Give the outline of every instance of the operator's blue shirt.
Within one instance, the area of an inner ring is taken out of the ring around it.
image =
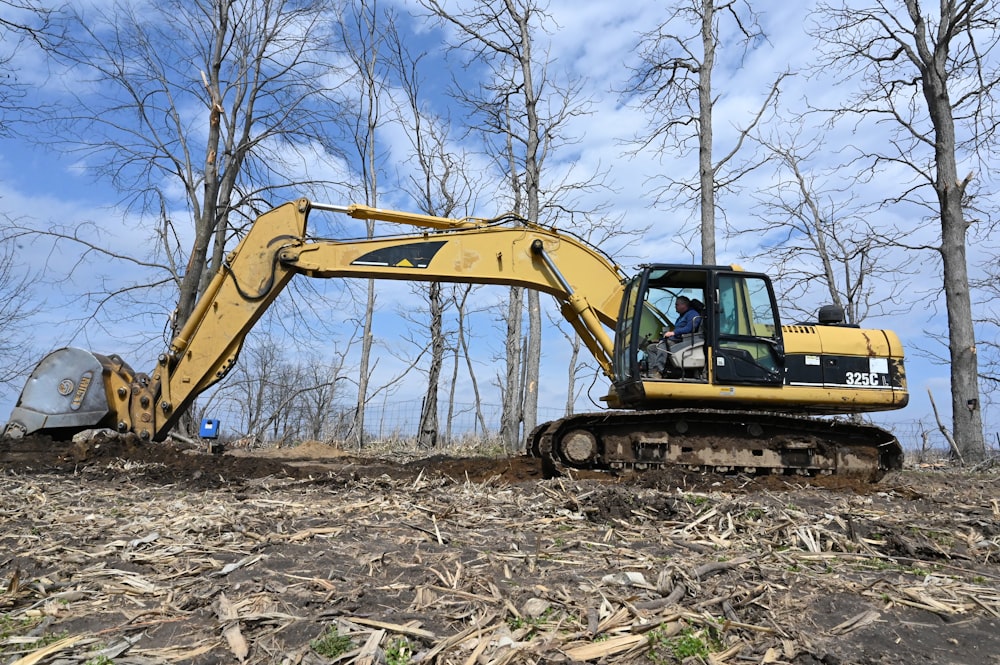
[[[676,337],[685,334],[693,333],[695,330],[696,323],[699,316],[698,312],[693,308],[689,308],[685,313],[679,316],[675,323],[674,332]]]

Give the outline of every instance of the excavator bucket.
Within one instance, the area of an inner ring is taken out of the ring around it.
[[[32,372],[12,412],[4,431],[4,437],[17,438],[34,433],[54,435],[67,434],[95,427],[115,427],[118,421],[116,403],[109,399],[109,389],[119,389],[130,384],[134,375],[131,368],[114,355],[109,357],[76,348],[66,347],[55,351],[46,356]]]

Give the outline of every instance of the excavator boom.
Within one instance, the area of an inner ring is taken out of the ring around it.
[[[561,301],[563,313],[607,375],[611,377],[613,343],[604,326],[614,326],[625,276],[604,254],[575,238],[509,215],[495,220],[458,220],[359,206],[314,205],[305,198],[277,207],[258,218],[215,275],[188,320],[149,373],[136,375],[115,356],[108,358],[79,349],[61,349],[47,356],[33,372],[5,430],[8,436],[21,436],[39,430],[71,431],[100,425],[136,434],[145,439],[163,440],[194,398],[222,379],[235,363],[246,335],[296,273],[315,278],[369,278],[521,286],[549,293]],[[307,216],[313,209],[342,213],[358,219],[374,219],[431,230],[412,234],[361,240],[306,239]],[[571,267],[574,285],[559,272],[556,263]]]

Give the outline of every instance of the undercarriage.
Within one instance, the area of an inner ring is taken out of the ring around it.
[[[891,433],[875,426],[840,420],[812,418],[762,412],[686,409],[634,412],[624,411],[580,414],[543,424],[535,429],[528,441],[528,453],[541,459],[546,477],[562,476],[570,469],[616,471],[632,469],[639,470],[670,466],[724,473],[825,475],[845,475],[875,483],[889,471],[902,468],[903,452],[899,443]]]

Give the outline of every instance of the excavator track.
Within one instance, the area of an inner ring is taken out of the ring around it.
[[[542,424],[533,431],[527,443],[529,454],[541,459],[545,477],[564,475],[570,469],[615,471],[677,467],[726,473],[822,475],[847,476],[874,483],[889,471],[902,469],[903,449],[892,433],[872,425],[763,412],[687,409],[667,409],[641,412],[626,411],[579,414]]]

